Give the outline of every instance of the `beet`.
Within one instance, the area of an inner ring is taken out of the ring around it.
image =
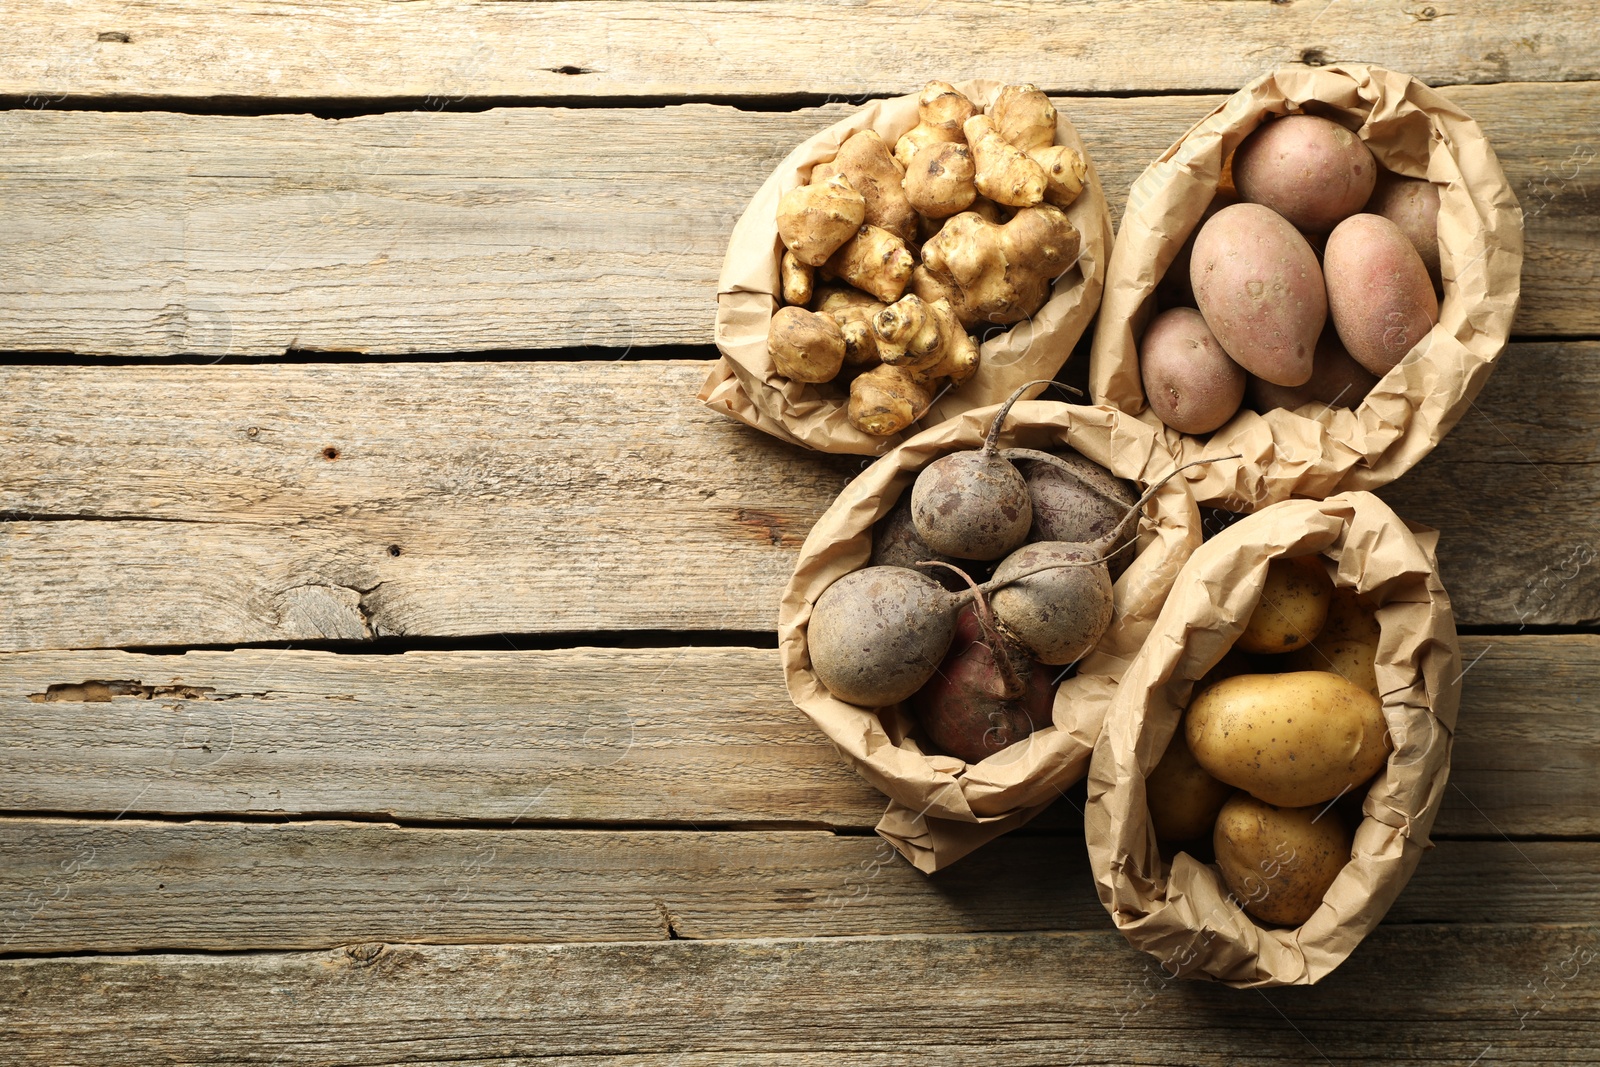
[[[957,563],[956,558],[932,551],[918,535],[912,520],[910,494],[905,493],[889,513],[875,525],[873,532],[873,550],[868,564],[914,568],[920,563],[932,560],[948,563]],[[930,575],[948,590],[957,591],[965,588],[965,583],[952,571],[936,568]]]
[[[956,612],[973,594],[952,594],[926,574],[898,566],[870,566],[842,576],[819,595],[808,626],[807,642],[813,669],[826,688],[841,700],[871,708],[893,704],[910,697],[935,673],[954,637]]]
[[[1002,453],[1023,473],[1032,505],[1033,520],[1028,537],[1029,542],[1059,541],[1081,543],[1097,542],[1115,528],[1140,495],[1131,483],[1115,477],[1099,465],[1075,452],[1045,453],[1024,449],[1009,449]],[[1133,557],[1132,546],[1137,537],[1137,524],[1132,524],[1109,546],[1111,578],[1115,579],[1127,568]]]
[[[993,609],[1008,637],[1041,663],[1058,666],[1076,662],[1098,643],[1113,619],[1113,587],[1106,565],[1066,566],[1039,572],[1043,564],[1097,561],[1101,555],[1093,545],[1062,542],[1041,542],[1026,545],[1009,555],[996,570],[995,584],[1005,583],[992,594]]]
[[[981,448],[951,453],[932,462],[919,473],[911,492],[912,519],[918,536],[934,551],[963,559],[994,561],[1024,543],[1033,520],[1031,501],[1026,482],[1014,465],[1000,454],[997,445],[998,434],[1013,404],[1035,381],[1020,386],[997,410]]]
[[[992,637],[986,641],[981,631],[962,637],[967,630],[979,631],[975,610],[969,607],[961,612],[956,643],[938,671],[911,700],[911,706],[932,744],[940,751],[973,764],[1028,737],[1035,730],[1051,724],[1055,689],[1054,672],[1021,656]]]

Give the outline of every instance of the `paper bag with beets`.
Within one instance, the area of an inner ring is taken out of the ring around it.
[[[1142,643],[1181,566],[1200,541],[1198,512],[1179,475],[1147,503],[1134,559],[1114,584],[1114,619],[1106,635],[1056,691],[1052,724],[974,764],[926,750],[913,716],[902,705],[868,709],[834,698],[813,673],[807,651],[807,629],[815,600],[836,579],[867,564],[873,547],[873,524],[888,513],[922,468],[944,454],[981,445],[995,407],[970,411],[919,434],[873,464],[848,485],[811,530],[781,600],[779,624],[780,653],[789,694],[866,780],[891,798],[878,830],[916,867],[930,873],[1026,821],[1082,777],[1117,680]],[[1047,450],[1069,446],[1115,475],[1147,486],[1173,470],[1172,460],[1149,427],[1114,409],[1025,400],[1014,405],[1000,444]]]

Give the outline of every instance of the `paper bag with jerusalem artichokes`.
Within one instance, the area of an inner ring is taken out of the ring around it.
[[[1416,867],[1443,796],[1461,689],[1460,655],[1450,602],[1437,574],[1434,531],[1406,525],[1377,496],[1352,491],[1321,501],[1288,501],[1269,506],[1225,529],[1190,556],[1141,650],[1121,680],[1091,762],[1085,826],[1092,868],[1102,902],[1131,944],[1154,955],[1170,977],[1208,977],[1241,987],[1312,984],[1337,967],[1381,919]],[[1229,890],[1217,868],[1181,851],[1164,860],[1147,805],[1146,778],[1175,738],[1198,682],[1232,647],[1258,604],[1271,559],[1315,554],[1328,563],[1336,586],[1352,588],[1374,607],[1380,633],[1376,656],[1376,681],[1393,750],[1363,797],[1352,853],[1310,919],[1294,929],[1257,924]]]
[[[839,381],[812,385],[780,376],[768,351],[768,328],[782,304],[779,265],[783,248],[777,229],[777,207],[784,194],[808,182],[813,166],[833,159],[846,139],[863,130],[875,130],[890,145],[918,123],[918,93],[871,103],[803,142],[786,157],[756,193],[731,235],[719,282],[715,337],[722,356],[713,366],[698,396],[711,408],[782,439],[824,452],[881,455],[926,427],[969,410],[1000,403],[1023,383],[1055,376],[1086,329],[1098,308],[1111,246],[1111,221],[1100,178],[1078,133],[1064,112],[1057,112],[1055,143],[1075,149],[1088,166],[1082,192],[1064,211],[1082,240],[1077,263],[1055,280],[1046,303],[1034,314],[1011,327],[991,326],[980,332],[980,363],[974,377],[938,396],[920,419],[905,431],[880,437],[856,429],[846,417],[846,389]],[[980,107],[987,107],[1001,91],[1002,82],[980,78],[954,86]]]
[[[1242,458],[1195,469],[1190,474],[1197,501],[1244,512],[1289,497],[1321,498],[1344,490],[1380,488],[1417,464],[1466,412],[1505,347],[1519,296],[1523,243],[1521,210],[1493,151],[1478,125],[1451,100],[1413,78],[1376,67],[1348,64],[1323,68],[1277,70],[1250,83],[1197,123],[1134,181],[1117,236],[1091,353],[1091,399],[1138,415],[1162,433],[1179,460],[1235,453]],[[1138,340],[1157,309],[1157,287],[1217,192],[1235,147],[1270,117],[1301,111],[1328,118],[1357,133],[1381,166],[1404,177],[1428,179],[1440,189],[1438,233],[1443,292],[1438,322],[1355,408],[1334,406],[1255,412],[1245,408],[1209,436],[1188,435],[1165,427],[1149,408],[1141,379]]]
[[[913,715],[903,705],[868,709],[834,698],[813,672],[807,649],[807,629],[816,600],[835,580],[867,564],[873,548],[873,525],[888,513],[922,468],[943,455],[981,445],[996,407],[967,412],[923,432],[872,464],[840,493],[809,534],[781,602],[779,624],[780,653],[790,697],[868,782],[889,796],[890,804],[877,829],[913,864],[927,873],[948,865],[992,838],[1026,822],[1082,777],[1119,676],[1138,650],[1181,566],[1200,541],[1198,510],[1179,476],[1160,488],[1144,509],[1134,560],[1115,582],[1113,624],[1055,694],[1051,722],[1026,738],[975,763],[927,750]],[[1113,409],[1028,400],[1014,405],[1000,444],[1045,450],[1069,446],[1118,477],[1149,486],[1173,470],[1173,461],[1148,425]]]

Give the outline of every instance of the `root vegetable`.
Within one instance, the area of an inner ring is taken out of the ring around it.
[[[857,234],[838,249],[821,267],[823,277],[840,279],[887,304],[899,299],[909,282],[915,261],[905,242],[887,230],[868,224],[861,227]]]
[[[1036,730],[1051,723],[1054,693],[1053,672],[1020,656],[997,635],[984,633],[975,607],[968,607],[958,616],[955,642],[940,669],[911,699],[912,708],[928,737],[940,751],[974,764],[1030,736]]]
[[[785,250],[780,265],[781,294],[785,304],[802,306],[809,303],[812,298],[814,286],[814,268],[800,261],[791,250]]]
[[[873,549],[868,564],[914,568],[927,561],[936,561],[947,564],[956,564],[958,560],[935,552],[926,545],[917,534],[911,519],[909,494],[902,494],[900,499],[887,515],[875,525],[873,532]],[[965,583],[952,569],[934,568],[918,572],[931,576],[953,592],[965,588]]]
[[[831,318],[799,307],[783,307],[775,314],[769,327],[768,350],[778,373],[793,380],[811,383],[830,382],[839,372],[844,358],[845,344],[841,330]]]
[[[1314,351],[1312,376],[1304,385],[1293,387],[1279,386],[1251,375],[1246,388],[1250,406],[1260,413],[1277,408],[1293,411],[1306,404],[1315,404],[1324,407],[1357,408],[1377,382],[1378,378],[1354,360],[1345,350],[1334,331],[1325,330]]]
[[[1111,475],[1104,468],[1075,453],[1048,453],[1041,459],[1030,459],[1030,450],[1008,449],[1002,453],[1023,473],[1032,504],[1033,518],[1028,541],[1098,542],[1120,526],[1127,509],[1133,506],[1139,494],[1126,482]],[[1115,579],[1130,563],[1131,554],[1123,549],[1130,547],[1137,534],[1136,526],[1123,526],[1123,535],[1111,543],[1108,551],[1110,576]]]
[[[1376,214],[1358,213],[1340,223],[1328,237],[1324,258],[1329,316],[1347,352],[1374,375],[1386,374],[1426,337],[1439,318],[1439,305],[1427,268],[1413,244],[1394,222]]]
[[[954,637],[956,612],[972,594],[952,594],[929,576],[898,566],[871,566],[843,575],[818,597],[807,629],[807,644],[812,666],[819,680],[836,698],[865,707],[880,707],[903,701],[918,691],[936,671]]]
[[[1319,558],[1315,555],[1270,560],[1260,598],[1235,646],[1245,653],[1265,654],[1294,651],[1309,644],[1318,636],[1326,621],[1334,586]]]
[[[1106,566],[1059,567],[1024,579],[1020,576],[1046,564],[1096,561],[1105,555],[1093,545],[1059,542],[1039,542],[1024,545],[1007,555],[995,572],[995,581],[1011,583],[994,591],[991,604],[1006,634],[1034,658],[1045,664],[1058,666],[1074,663],[1094,648],[1109,627],[1113,617],[1113,585]]]
[[[901,165],[907,168],[918,151],[932,144],[941,143],[964,143],[963,126],[967,119],[978,113],[978,108],[970,100],[948,83],[932,80],[924,88],[918,99],[919,123],[896,142],[894,156]]]
[[[845,365],[853,367],[871,366],[879,362],[876,336],[871,327],[871,319],[888,305],[850,286],[825,286],[818,290],[814,310],[829,315],[838,324],[845,341]]]
[[[1031,501],[1026,484],[1018,469],[998,453],[997,436],[1012,405],[1027,387],[1015,391],[996,413],[981,448],[952,453],[936,459],[921,471],[912,486],[912,516],[918,535],[935,551],[962,559],[996,560],[1024,543],[1032,523]]]
[[[1025,153],[1051,146],[1054,141],[1057,113],[1047,96],[1037,87],[1031,84],[1004,86],[988,110],[988,116],[998,132],[1015,147]]]
[[[1149,324],[1140,342],[1138,357],[1143,386],[1151,409],[1163,424],[1182,433],[1205,434],[1217,429],[1234,416],[1243,400],[1248,374],[1221,347],[1200,312],[1189,308],[1172,308],[1157,315]]]
[[[938,362],[942,353],[942,340],[938,322],[924,302],[913,294],[908,294],[875,315],[872,322],[880,357],[884,363],[897,366],[908,372],[921,375],[922,371]]]
[[[851,382],[847,418],[851,425],[862,432],[878,436],[885,436],[900,432],[920,418],[932,402],[933,394],[927,382],[904,368],[883,364],[859,375]]]
[[[1224,883],[1246,912],[1265,922],[1299,927],[1315,914],[1332,884],[1351,857],[1353,837],[1336,810],[1323,813],[1319,807],[1278,808],[1241,793],[1226,801],[1219,813],[1213,835],[1214,850]]]
[[[1164,841],[1189,841],[1207,836],[1212,830],[1222,806],[1234,793],[1233,788],[1217,780],[1201,767],[1188,747],[1184,729],[1180,724],[1162,757],[1146,779],[1147,804],[1157,839]]]
[[[841,246],[854,237],[866,218],[866,201],[843,175],[835,175],[820,182],[814,177],[811,184],[790,191],[780,200],[777,216],[778,233],[783,243],[801,263],[814,267],[822,264]]]
[[[1029,207],[1043,202],[1047,181],[1043,168],[1003,136],[988,116],[979,115],[967,120],[964,127],[967,143],[971,146],[975,167],[975,183],[978,193],[1000,204],[1016,207]]]
[[[1194,244],[1190,268],[1193,292],[1200,311],[1222,349],[1246,370],[1277,385],[1302,386],[1312,375],[1314,348],[1326,322],[1329,301],[1322,270],[1310,245],[1282,216],[1259,204],[1242,203],[1222,208],[1201,227]]]
[[[963,143],[938,142],[930,145],[917,152],[908,165],[903,185],[911,205],[921,214],[930,218],[942,219],[967,209],[976,198],[975,168],[971,149]]]
[[[953,386],[962,384],[975,374],[979,364],[980,352],[977,341],[965,330],[948,299],[939,298],[926,305],[936,322],[941,338],[941,358],[927,373],[930,378],[946,377]]]
[[[918,219],[903,189],[904,168],[894,157],[880,135],[872,130],[864,130],[853,135],[842,144],[833,161],[813,167],[813,183],[819,173],[824,176],[843,175],[865,200],[865,223],[887,230],[908,243],[916,240]]]
[[[951,301],[964,326],[984,322],[1011,325],[1038,311],[1048,297],[1050,284],[1076,261],[1081,247],[1081,237],[1065,213],[1054,207],[1045,205],[1023,209],[1002,226],[989,222],[974,212],[964,212],[951,218],[923,247],[924,266],[932,277],[923,281],[932,291],[933,284],[958,290],[961,299]]]
[[[1061,208],[1069,207],[1081,193],[1087,178],[1087,162],[1081,154],[1069,146],[1057,145],[1034,150],[1028,156],[1043,169],[1046,177],[1045,202]]]

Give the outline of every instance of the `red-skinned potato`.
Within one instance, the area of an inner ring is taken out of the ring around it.
[[[1277,385],[1302,385],[1311,377],[1315,347],[1328,313],[1322,268],[1308,242],[1284,217],[1258,204],[1240,203],[1222,209],[1202,226],[1195,243],[1191,264],[1191,282],[1198,307],[1223,350],[1246,370]]]
[[[1219,190],[1214,196],[1179,251],[1157,287],[1157,298],[1160,307],[1165,308],[1194,305],[1194,296],[1190,274],[1194,243],[1200,230],[1209,219],[1223,208],[1238,202],[1235,196]]]
[[[1440,200],[1438,187],[1427,180],[1405,178],[1386,171],[1380,174],[1375,190],[1366,207],[1366,211],[1386,218],[1395,223],[1417,250],[1436,289],[1441,285],[1441,266],[1437,224]]]
[[[1297,387],[1278,386],[1253,376],[1248,379],[1247,394],[1251,407],[1260,413],[1277,408],[1293,411],[1306,404],[1315,404],[1321,407],[1356,408],[1378,381],[1377,377],[1357,363],[1346,351],[1334,331],[1325,331],[1316,348],[1311,379]]]
[[[1237,412],[1245,391],[1247,372],[1229,357],[1213,335],[1199,311],[1179,307],[1163,312],[1150,322],[1140,345],[1139,358],[1145,392],[1152,410],[1164,424],[1183,433],[1206,434],[1226,423]]]
[[[1356,135],[1329,119],[1308,115],[1291,115],[1266,122],[1240,144],[1231,162],[1233,179],[1241,200],[1272,208],[1300,230],[1325,233],[1345,218],[1363,209],[1373,190],[1377,167],[1371,152]]]
[[[1381,376],[1398,364],[1438,321],[1439,304],[1421,257],[1404,233],[1391,221],[1375,214],[1357,214],[1339,224],[1329,236],[1324,256],[1329,312],[1340,339],[1351,356],[1367,370]]]

